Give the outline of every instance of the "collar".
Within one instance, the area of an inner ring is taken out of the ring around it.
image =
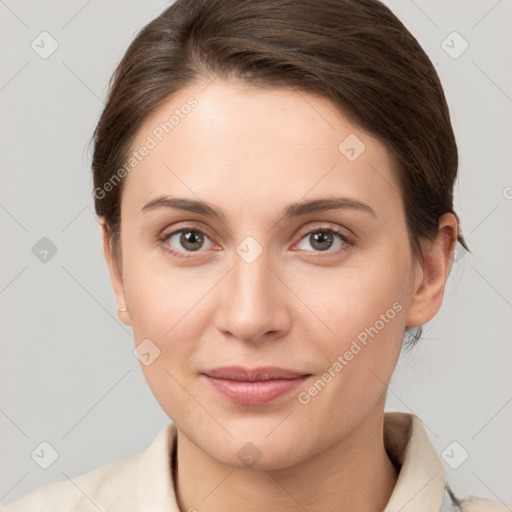
[[[416,415],[397,412],[386,412],[384,416],[384,443],[387,453],[396,466],[400,467],[399,477],[384,512],[425,512],[440,511],[445,491],[445,473],[437,453],[429,439],[421,421]]]
[[[400,468],[398,480],[384,512],[440,512],[445,492],[445,474],[440,460],[420,420],[416,415],[397,412],[385,412],[384,417],[384,442],[387,453],[396,466]],[[174,491],[172,465],[176,448],[176,438],[177,430],[175,424],[170,421],[158,434],[139,460],[137,473],[136,490],[139,509],[154,512],[180,512]]]

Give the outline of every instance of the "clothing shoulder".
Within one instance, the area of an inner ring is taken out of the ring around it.
[[[460,509],[463,512],[512,512],[512,507],[504,504],[492,501],[482,498],[473,496],[467,499],[460,501]]]
[[[101,510],[105,512],[113,511],[120,512],[135,512],[137,503],[135,486],[137,475],[137,467],[142,453],[138,453],[122,459],[105,464],[80,475],[44,485],[2,508],[0,512],[89,512]]]

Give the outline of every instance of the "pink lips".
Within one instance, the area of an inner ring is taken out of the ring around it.
[[[264,405],[294,389],[304,382],[312,374],[305,374],[301,372],[274,367],[265,367],[253,369],[247,369],[240,367],[225,367],[206,371],[202,373],[216,390],[235,403],[246,405]]]

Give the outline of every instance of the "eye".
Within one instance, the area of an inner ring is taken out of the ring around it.
[[[355,240],[354,240],[334,227],[318,227],[305,233],[302,237],[298,245],[298,249],[309,251],[308,245],[313,248],[314,252],[323,252],[336,253],[343,250],[349,246],[355,245]]]
[[[216,245],[203,230],[193,226],[186,226],[181,229],[165,232],[158,239],[165,250],[175,257],[182,258],[193,258],[195,253],[201,254],[207,250],[216,247]],[[344,233],[334,226],[330,225],[328,227],[322,226],[310,230],[303,234],[297,245],[298,249],[308,252],[325,253],[328,255],[336,254],[343,251],[356,244],[356,240],[348,235]]]
[[[185,253],[203,252],[199,250],[206,246],[206,250],[210,248],[214,245],[205,232],[195,227],[186,227],[175,231],[164,233],[159,239],[165,249],[175,256],[185,258],[193,256],[189,255]]]

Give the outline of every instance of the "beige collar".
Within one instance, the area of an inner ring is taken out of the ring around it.
[[[445,473],[438,455],[429,439],[421,421],[416,415],[396,412],[389,412],[384,414],[384,444],[390,458],[401,468],[397,482],[384,512],[427,512],[440,511],[442,503],[445,485]]]

